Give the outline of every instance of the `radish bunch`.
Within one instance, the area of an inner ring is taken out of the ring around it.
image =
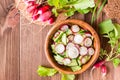
[[[37,0],[24,0],[25,3],[27,7],[27,12],[32,15],[32,19],[33,21],[38,20],[44,22],[48,22],[46,23],[52,24],[55,20],[55,18],[53,14],[52,15],[51,7],[48,5],[37,4],[36,1]]]
[[[85,30],[79,26],[75,24],[69,25],[70,24],[65,24],[59,27],[61,28],[54,34],[53,39],[53,43],[51,44],[52,52],[54,53],[54,57],[57,62],[61,65],[69,66],[73,71],[75,71],[81,69],[82,65],[86,64],[90,59],[92,55],[94,55],[95,52],[93,44],[94,43],[93,41],[94,39],[92,35],[89,31]]]

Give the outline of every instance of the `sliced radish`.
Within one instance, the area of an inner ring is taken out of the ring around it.
[[[64,25],[62,26],[61,26],[60,30],[65,31],[67,31],[69,27],[68,25]]]
[[[86,34],[85,32],[85,36],[88,37],[92,37],[92,35],[91,34],[87,32]]]
[[[93,48],[89,48],[88,50],[88,54],[91,55],[92,55],[96,52],[95,51]]]
[[[88,61],[87,60],[84,56],[81,60],[81,63],[84,64]]]
[[[78,25],[72,25],[71,30],[74,32],[79,32],[80,28]]]
[[[33,15],[32,18],[33,21],[38,19],[40,15],[41,14],[35,14],[37,15]]]
[[[50,8],[50,6],[48,5],[46,5],[44,6],[40,8],[39,7],[38,14],[42,14],[49,10]]]
[[[80,55],[86,55],[88,52],[87,48],[83,46],[81,47],[80,48]]]
[[[75,46],[72,42],[69,42],[66,47],[66,49],[69,49]]]
[[[52,17],[48,19],[48,23],[51,24],[56,20]]]
[[[54,37],[55,39],[58,35],[59,37],[60,31],[59,31],[55,33]]]
[[[67,53],[70,58],[77,58],[79,54],[79,52],[77,48],[75,47],[70,47],[72,48],[68,49]]]
[[[46,21],[51,17],[52,13],[51,11],[48,11],[40,15],[39,19],[41,20],[39,21],[44,21],[42,22]]]
[[[75,40],[74,39],[74,34],[73,36],[72,34],[68,36],[68,40],[71,41]]]
[[[92,39],[90,38],[85,38],[84,42],[84,46],[89,47],[92,45]]]
[[[69,65],[71,62],[70,58],[64,58],[63,61],[64,66],[65,65]]]
[[[62,44],[56,44],[55,47],[55,51],[60,54],[62,54],[65,50],[65,46]]]
[[[76,34],[74,38],[74,42],[77,44],[81,44],[82,43],[84,38],[79,34]]]

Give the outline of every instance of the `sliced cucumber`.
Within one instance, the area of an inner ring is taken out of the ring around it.
[[[64,45],[60,43],[61,44],[56,44],[55,47],[55,51],[60,54],[62,54],[65,50],[65,46]]]
[[[70,64],[66,66],[78,66],[78,64],[76,60],[77,59],[72,59]]]
[[[52,44],[51,47],[53,53],[56,54],[58,53],[55,51],[55,44]]]
[[[58,30],[60,31],[56,32],[55,37],[53,37],[53,40],[56,42],[58,42],[61,38],[64,33],[65,32]],[[57,33],[57,37],[56,35]],[[58,33],[59,33],[59,34],[58,35]]]
[[[75,71],[73,72],[80,70],[81,68],[81,66],[75,66],[71,67],[72,71]]]
[[[55,60],[59,63],[62,64],[63,64],[63,60],[64,58],[62,56],[58,55],[54,55]]]
[[[84,64],[88,62],[91,57],[92,56],[84,56],[81,60],[82,64]]]
[[[64,33],[62,36],[62,41],[65,46],[67,43],[67,35]]]
[[[71,34],[72,34],[71,28],[70,30],[69,28],[66,32],[67,36]]]

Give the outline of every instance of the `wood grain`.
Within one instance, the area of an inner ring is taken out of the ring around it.
[[[28,22],[22,15],[20,21],[21,22],[19,26],[19,23],[18,26],[11,32],[10,30],[6,31],[3,37],[1,38],[0,39],[0,80],[62,80],[59,78],[61,78],[60,74],[58,74],[52,77],[42,77],[38,76],[36,72],[38,65],[42,65],[47,67],[51,67],[51,66],[48,62],[45,56],[44,49],[44,42],[47,34],[49,30],[52,26],[39,25],[33,24],[29,24],[29,20]],[[108,68],[108,73],[105,80],[119,80],[120,76],[120,66],[116,68],[115,69],[111,63],[106,63],[106,64]],[[88,70],[82,74],[76,75],[76,80],[91,80],[90,77],[90,69]],[[76,13],[74,17],[73,15],[71,18],[80,19],[85,21],[89,23],[90,25],[90,20],[91,14],[83,15],[81,15]],[[103,14],[100,14],[100,17],[93,26],[96,30],[97,32],[98,30],[98,23],[107,18],[105,16],[103,12]],[[102,80],[101,75],[100,68],[95,70],[94,71],[94,80]],[[103,47],[109,48],[108,44],[107,46],[105,45],[106,41],[106,39],[101,38],[101,43],[103,43]],[[40,31],[40,30],[42,26],[42,31]]]

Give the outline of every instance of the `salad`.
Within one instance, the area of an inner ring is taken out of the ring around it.
[[[94,39],[92,35],[89,31],[82,28],[78,25],[74,24],[65,24],[61,26],[60,26],[59,30],[55,33],[52,39],[53,39],[53,41],[51,45],[51,50],[52,48],[53,55],[58,64],[66,66],[70,68],[71,68],[72,71],[76,71],[81,69],[83,65],[87,63],[90,59],[93,54],[94,56],[95,50],[93,44]]]

